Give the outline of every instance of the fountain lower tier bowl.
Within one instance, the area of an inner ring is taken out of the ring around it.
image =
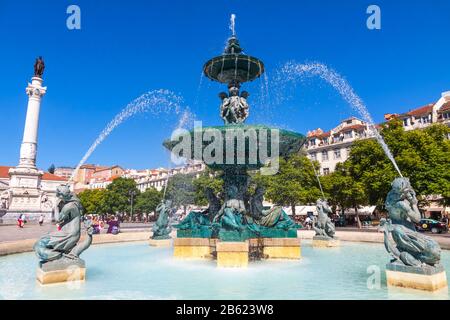
[[[261,76],[264,71],[264,64],[258,59],[249,55],[237,54],[224,54],[221,56],[215,57],[206,62],[203,69],[206,76],[212,80],[227,84],[231,82],[236,81],[241,83],[251,81]]]
[[[299,151],[305,141],[305,136],[294,132],[280,129],[272,128],[262,125],[255,125],[236,124],[232,125],[218,126],[196,128],[193,130],[178,134],[167,140],[163,144],[166,148],[172,152],[175,156],[185,158],[189,160],[198,160],[202,161],[210,168],[216,170],[256,170],[275,161],[280,157],[286,157]]]

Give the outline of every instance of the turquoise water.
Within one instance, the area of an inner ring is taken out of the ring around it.
[[[270,261],[252,262],[247,269],[217,269],[215,261],[194,260],[196,261],[176,260],[172,257],[173,248],[152,248],[146,243],[130,243],[93,246],[83,254],[87,267],[87,279],[85,283],[48,285],[44,287],[36,283],[35,278],[37,259],[33,253],[17,254],[0,258],[0,299],[449,299],[448,291],[435,294],[413,290],[397,289],[386,289],[385,264],[389,259],[382,244],[366,244],[343,242],[341,248],[312,248],[309,241],[302,241],[302,259],[297,261]],[[444,250],[442,256],[447,275],[450,275],[450,252]],[[376,286],[377,282],[368,281],[373,285],[369,290],[367,283],[369,277],[375,277],[380,274],[380,287]],[[368,273],[368,269],[380,272]]]

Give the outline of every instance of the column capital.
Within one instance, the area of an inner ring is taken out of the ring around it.
[[[26,93],[29,97],[40,98],[45,95],[47,88],[42,86],[43,80],[42,78],[37,77],[33,77],[31,83],[28,83],[28,85],[26,89]]]

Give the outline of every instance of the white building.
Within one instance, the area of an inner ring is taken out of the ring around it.
[[[368,129],[367,124],[363,121],[354,117],[342,121],[338,126],[325,133],[321,128],[307,132],[307,140],[304,146],[308,157],[319,162],[321,166],[320,173],[324,175],[328,174],[334,171],[337,163],[343,162],[348,159],[351,145],[357,140],[371,138],[373,138],[373,134]],[[402,114],[385,114],[385,120],[389,121],[396,118],[402,120],[405,130],[412,130],[425,128],[435,123],[441,123],[450,126],[450,91],[443,92],[440,99],[436,102],[414,109]]]
[[[321,174],[326,175],[335,170],[336,164],[344,161],[348,158],[350,151],[350,147],[354,141],[371,137],[372,135],[365,122],[354,117],[343,120],[338,126],[327,132],[323,132],[320,128],[307,133],[307,140],[304,146],[307,152],[308,157],[311,159],[319,162],[321,166],[320,171]]]

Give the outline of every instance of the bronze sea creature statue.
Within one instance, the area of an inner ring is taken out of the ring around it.
[[[320,199],[316,202],[317,213],[318,211],[318,217],[314,219],[313,229],[315,230],[317,236],[324,237],[328,239],[331,239],[335,237],[335,226],[331,220],[328,214],[332,213],[332,211],[326,200]]]
[[[57,222],[59,226],[60,230],[45,235],[38,240],[34,246],[34,250],[40,261],[40,267],[53,265],[58,266],[78,264],[84,266],[84,261],[79,258],[82,252],[86,250],[91,245],[92,241],[93,228],[90,220],[84,220],[84,224],[86,228],[86,237],[82,242],[78,243],[80,239],[83,218],[82,213],[83,209],[78,197],[71,192],[69,186],[62,185],[57,188],[56,193],[57,197],[61,200],[61,210]]]
[[[421,218],[420,212],[418,208],[416,195],[410,184],[409,179],[401,177],[395,179],[392,183],[392,188],[388,194],[386,200],[385,205],[389,215],[388,219],[381,219],[380,224],[384,230],[384,244],[386,249],[393,259],[391,263],[401,264],[406,266],[421,267],[437,267],[440,261],[441,249],[438,243],[429,237],[417,232],[415,228],[415,223],[419,222]]]
[[[274,206],[269,209],[264,209],[263,202],[265,190],[263,186],[257,186],[254,195],[251,197],[249,205],[250,207],[250,215],[252,216],[247,218],[255,224],[251,224],[251,229],[256,231],[259,229],[255,227],[257,226],[262,227],[284,229],[285,230],[292,228],[298,229],[299,226],[283,211],[282,207],[278,206]]]
[[[171,200],[162,200],[160,204],[157,206],[156,211],[158,215],[157,221],[155,223],[152,228],[153,234],[151,238],[156,240],[169,239],[171,238],[170,235],[172,228],[170,224],[170,217],[172,209],[171,204],[172,204]]]

